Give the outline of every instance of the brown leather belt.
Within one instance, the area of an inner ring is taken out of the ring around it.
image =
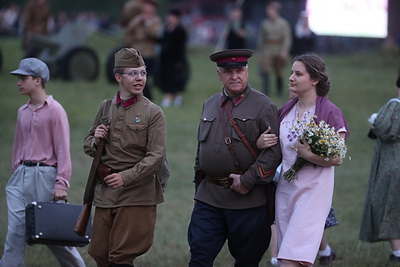
[[[57,167],[57,165],[49,165],[41,162],[37,162],[25,160],[23,162],[21,159],[20,164],[22,165],[30,167],[38,166],[51,167]]]
[[[97,175],[97,179],[102,183],[105,177],[113,173],[118,173],[123,171],[127,169],[121,170],[115,170],[108,166],[101,163],[98,166],[96,174]]]
[[[228,187],[230,187],[232,184],[233,183],[233,179],[229,177],[211,177],[207,175],[206,178],[209,182],[219,186]]]

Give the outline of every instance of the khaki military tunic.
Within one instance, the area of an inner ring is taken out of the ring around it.
[[[24,34],[22,44],[24,50],[28,50],[32,36],[36,34],[39,35],[47,35],[48,31],[48,23],[51,16],[51,12],[50,8],[47,4],[41,5],[36,5],[34,1],[30,1],[24,10],[23,14],[24,24]]]
[[[160,34],[162,25],[161,20],[158,16],[154,16],[154,17],[146,21],[138,20],[134,19],[129,22],[125,29],[124,38],[124,42],[127,47],[132,47],[139,51],[144,58],[149,57],[154,57],[156,53],[156,49],[157,39]]]
[[[160,107],[152,103],[142,95],[138,95],[137,102],[128,108],[124,108],[123,104],[117,105],[115,96],[112,100],[109,113],[105,112],[106,101],[104,101],[99,110],[92,126],[87,136],[84,141],[84,152],[93,156],[96,149],[94,141],[94,133],[95,129],[99,124],[109,123],[110,128],[108,137],[106,141],[104,151],[100,161],[120,173],[124,182],[124,186],[113,190],[103,183],[99,182],[96,186],[94,201],[94,205],[98,207],[108,208],[112,208],[124,206],[142,206],[155,205],[163,202],[163,195],[161,185],[155,174],[163,162],[166,148],[166,119],[164,114]]]
[[[124,27],[126,27],[131,20],[133,19],[142,12],[143,0],[130,0],[126,2],[123,7],[121,16],[120,20],[120,24]]]
[[[24,23],[25,31],[27,32],[45,35],[48,33],[48,22],[51,16],[51,12],[50,8],[47,4],[45,5],[35,5],[34,2],[30,2],[27,6],[24,11]]]
[[[274,20],[266,19],[262,23],[258,41],[258,50],[261,55],[262,65],[264,66],[264,70],[270,70],[270,65],[269,67],[271,57],[280,56],[281,53],[284,52],[288,55],[291,48],[292,42],[292,36],[291,29],[289,23],[284,19],[280,17]]]

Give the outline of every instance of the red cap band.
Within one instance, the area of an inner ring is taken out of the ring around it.
[[[239,56],[241,57],[231,57],[218,59],[216,62],[217,62],[217,66],[218,65],[226,63],[244,62],[245,62],[249,61],[247,57]]]

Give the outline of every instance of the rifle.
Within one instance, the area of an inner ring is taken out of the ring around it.
[[[96,183],[96,174],[97,170],[103,150],[105,142],[105,138],[102,138],[97,145],[97,149],[94,156],[86,186],[84,194],[84,200],[82,208],[74,229],[74,232],[80,236],[84,236],[86,231],[90,216]]]

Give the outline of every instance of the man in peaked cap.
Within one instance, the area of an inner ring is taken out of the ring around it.
[[[84,150],[86,154],[93,156],[101,139],[106,139],[97,174],[97,181],[93,203],[96,208],[93,221],[91,241],[88,252],[95,260],[98,266],[133,266],[134,259],[148,251],[153,241],[156,217],[156,205],[164,201],[162,187],[155,174],[160,168],[161,164],[164,160],[166,151],[166,118],[161,108],[142,95],[146,82],[146,67],[140,52],[132,48],[123,48],[115,54],[115,67],[114,72],[115,78],[119,85],[119,90],[113,98],[103,101],[95,118],[91,128],[84,141]]]
[[[34,201],[48,202],[67,199],[67,194],[70,184],[71,174],[70,139],[69,124],[67,114],[61,104],[54,99],[52,95],[48,95],[45,90],[45,85],[49,80],[49,69],[44,62],[36,58],[26,58],[21,60],[18,69],[9,73],[18,77],[17,85],[21,95],[25,95],[30,98],[24,105],[19,108],[18,113],[12,160],[12,175],[5,188],[8,208],[8,230],[3,255],[0,261],[0,267],[17,266],[25,266],[25,205]],[[84,262],[76,248],[72,247],[58,246],[47,246],[62,266],[86,266]]]
[[[256,139],[265,132],[279,133],[278,111],[274,103],[267,96],[252,88],[248,83],[248,60],[253,54],[252,50],[242,49],[233,49],[213,53],[209,58],[217,64],[217,73],[223,85],[222,92],[215,94],[205,101],[198,130],[198,148],[195,163],[195,203],[188,231],[188,241],[190,246],[191,256],[189,266],[213,266],[214,261],[227,239],[230,252],[236,261],[235,266],[254,267],[258,265],[269,245],[271,234],[270,225],[274,220],[273,216],[267,215],[267,188],[272,182],[275,171],[281,160],[281,152],[279,143],[263,151],[259,151],[256,147]]]

